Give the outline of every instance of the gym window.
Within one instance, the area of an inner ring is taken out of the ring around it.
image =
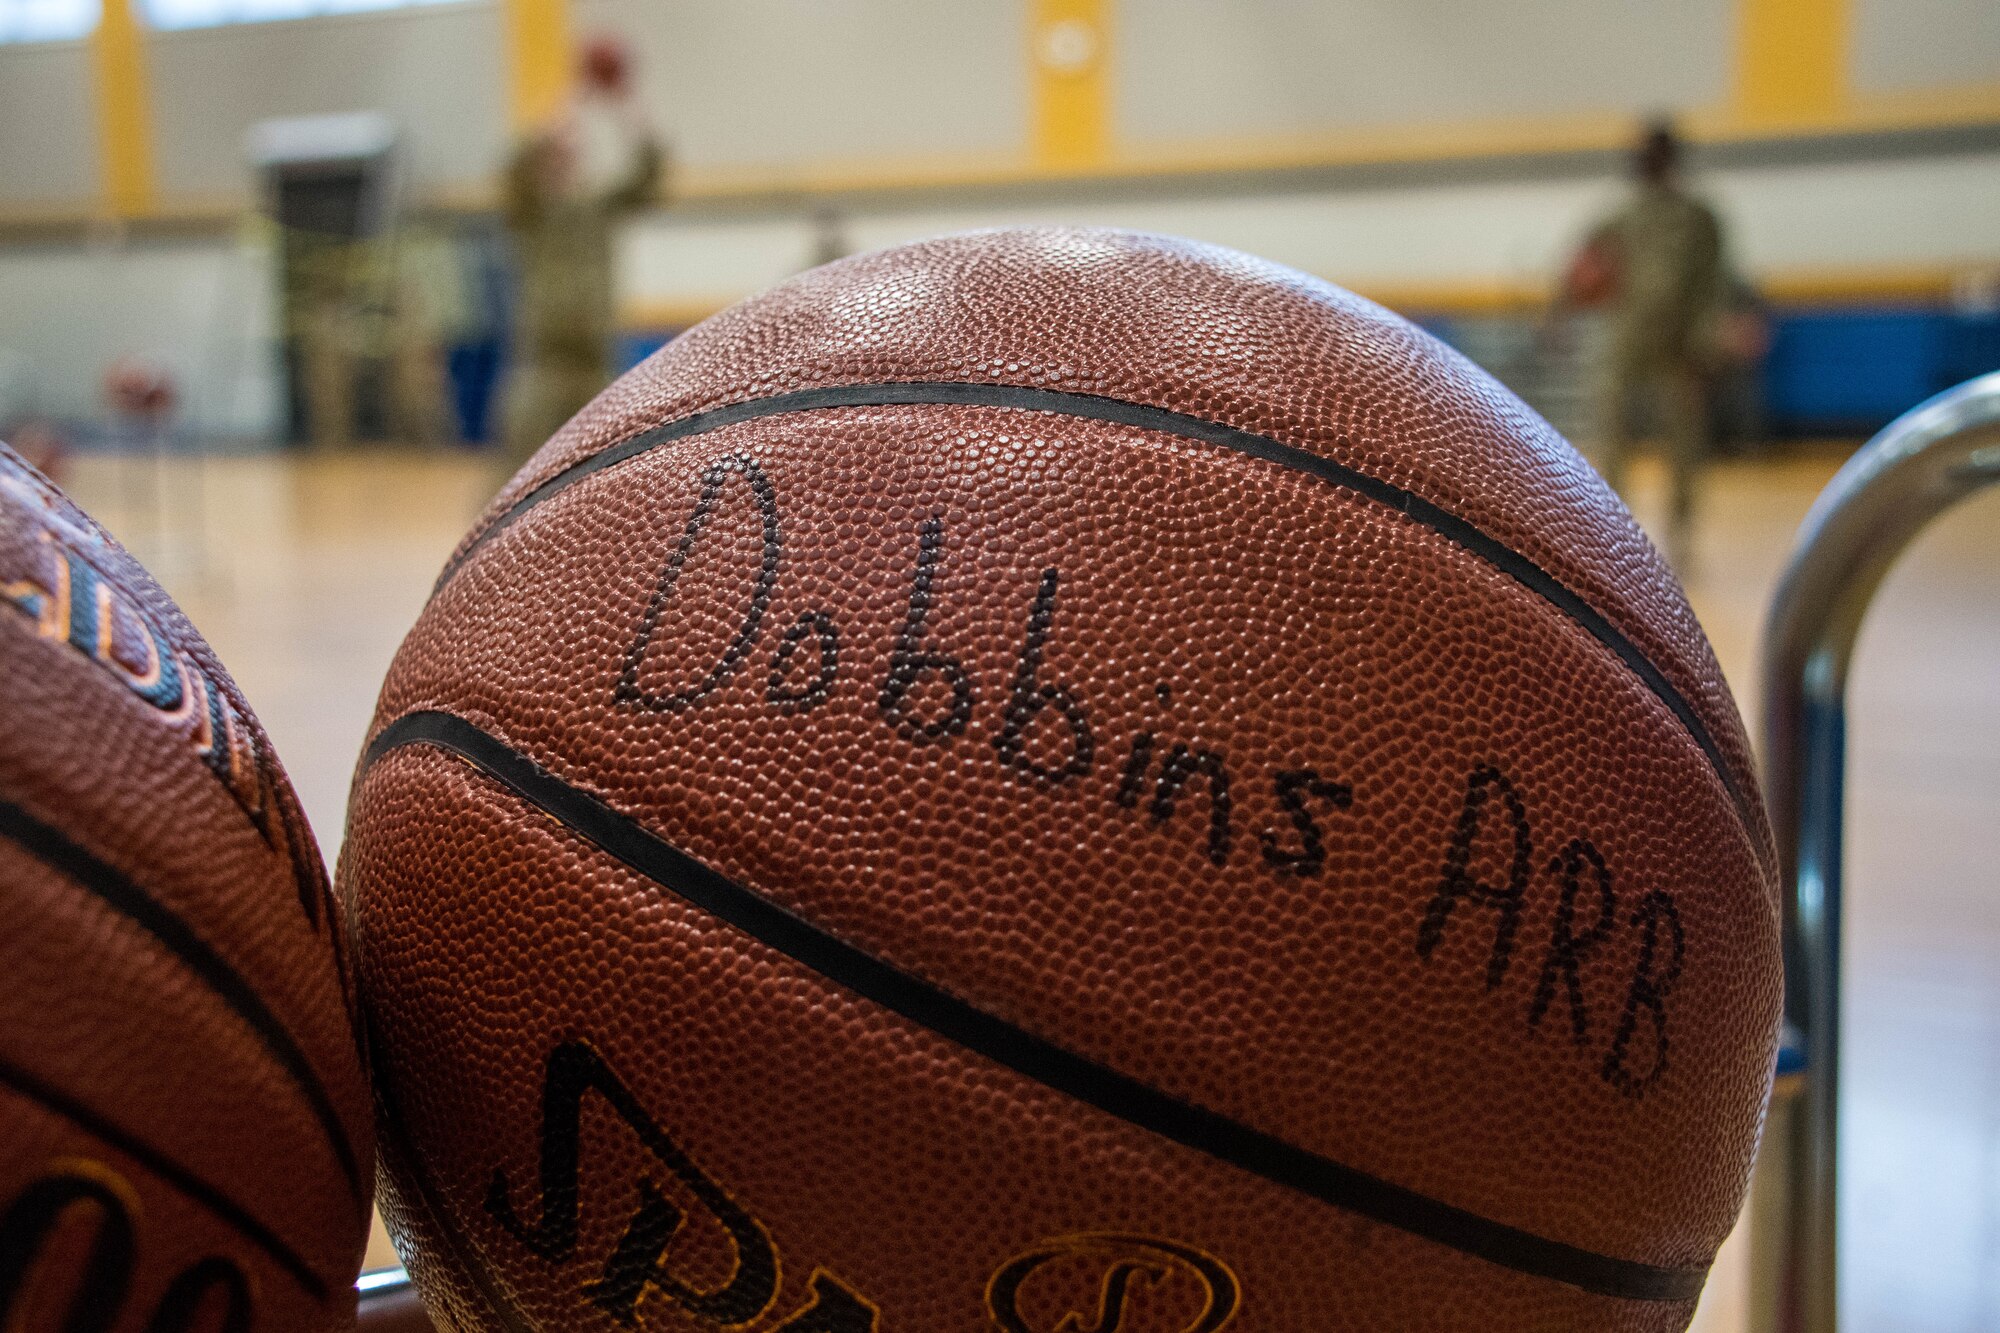
[[[75,40],[88,35],[96,26],[100,12],[100,0],[0,0],[0,43],[24,43]]]
[[[140,0],[149,26],[157,30],[177,30],[237,23],[261,22],[401,8],[421,4],[448,3],[452,0]],[[89,0],[94,11],[97,0]],[[30,0],[39,4],[49,0]]]

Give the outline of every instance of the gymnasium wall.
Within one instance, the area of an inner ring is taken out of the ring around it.
[[[0,210],[73,207],[93,200],[98,181],[94,166],[98,145],[92,114],[90,69],[85,48],[81,43],[52,43],[0,48]]]
[[[572,22],[580,33],[607,31],[630,35],[641,79],[639,91],[657,121],[670,130],[683,165],[738,179],[773,170],[789,172],[823,163],[1003,156],[1020,150],[1029,94],[1021,52],[1027,30],[1020,0],[590,0],[575,0]]]
[[[244,144],[251,126],[266,118],[377,109],[405,128],[405,170],[418,197],[452,191],[483,191],[504,149],[508,114],[505,87],[495,74],[503,68],[502,32],[491,3],[422,6],[405,11],[219,27],[159,34],[151,40],[151,105],[158,190],[165,201],[213,206],[241,204],[252,187]]]
[[[200,433],[242,439],[271,435],[278,419],[280,388],[274,361],[275,309],[267,255],[259,245],[228,237],[177,238],[168,236],[121,243],[105,238],[75,242],[20,242],[0,247],[0,423],[28,415],[93,426],[100,414],[103,372],[118,358],[135,354],[170,370],[181,387],[183,420]]]
[[[1400,5],[1369,0],[1136,0],[1120,8],[1115,86],[1120,135],[1139,143],[1276,135],[1349,127],[1710,105],[1724,97],[1730,76],[1731,0],[1682,0],[1670,5],[1638,0],[1569,0],[1524,4],[1445,0]],[[1551,77],[1522,77],[1537,69]]]
[[[410,203],[464,217],[487,209],[512,130],[563,63],[557,52],[510,44],[526,10],[557,15],[573,33],[618,29],[638,46],[644,102],[672,138],[679,166],[674,200],[632,227],[623,255],[628,322],[637,331],[675,328],[806,263],[816,209],[832,204],[850,248],[1005,220],[1089,221],[1172,230],[1267,254],[1421,312],[1482,316],[1531,304],[1582,227],[1617,194],[1620,146],[1637,115],[1675,108],[1701,144],[1698,178],[1731,217],[1739,263],[1781,300],[1820,307],[1944,309],[2000,260],[2000,10],[1988,0],[1528,0],[951,0],[468,0],[401,10],[138,36],[140,115],[120,120],[101,75],[105,40],[0,47],[0,358],[29,365],[37,411],[89,417],[103,365],[125,351],[161,357],[201,380],[190,397],[203,430],[264,432],[275,408],[265,243],[240,221],[253,194],[243,146],[248,127],[264,117],[380,108],[404,126]],[[145,174],[119,194],[105,163],[120,144]]]
[[[1951,0],[1856,0],[1854,11],[1854,51],[1851,69],[1854,86],[1863,93],[1916,91],[1993,81],[2000,68],[2000,6]]]
[[[1337,183],[1305,188],[1268,183],[1219,191],[1134,191],[1100,199],[1072,193],[1040,200],[990,200],[958,205],[927,200],[858,201],[841,213],[845,237],[852,249],[875,248],[943,231],[1036,221],[1126,226],[1186,235],[1252,251],[1413,310],[1501,309],[1538,299],[1588,222],[1618,201],[1624,184],[1608,169],[1536,173],[1495,180],[1469,168],[1435,168],[1421,181]],[[1696,169],[1697,184],[1727,215],[1735,260],[1748,271],[1789,276],[1785,296],[1839,295],[1840,274],[1865,287],[1865,276],[2000,263],[1994,208],[2000,203],[2000,153],[1966,152],[1889,157],[1828,164],[1725,165]],[[635,223],[624,240],[625,275],[636,322],[674,326],[798,270],[811,252],[812,220],[800,212],[757,217],[667,209]]]

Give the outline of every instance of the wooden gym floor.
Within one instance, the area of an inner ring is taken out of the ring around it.
[[[1861,640],[1851,721],[1843,1311],[1847,1333],[1973,1333],[2000,1328],[2000,893],[1990,866],[2000,846],[2000,493],[1947,515],[1891,575]],[[338,851],[347,785],[382,673],[447,554],[479,508],[493,479],[472,459],[359,454],[325,458],[235,457],[160,469],[139,460],[79,459],[67,477],[72,493],[147,559],[211,640],[267,724],[330,858]],[[1797,524],[1842,457],[1837,449],[1807,449],[1766,462],[1721,464],[1712,479],[1690,592],[1754,730],[1758,689],[1755,665],[1762,615]],[[1739,1234],[1719,1262],[1695,1329],[1715,1333],[1742,1330],[1747,1266]],[[1643,520],[1657,510],[1657,474],[1639,474],[1635,504]],[[392,1258],[378,1236],[373,1258]]]

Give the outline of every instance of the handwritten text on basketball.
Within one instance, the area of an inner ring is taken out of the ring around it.
[[[1172,736],[1166,722],[1106,738],[1089,702],[1048,667],[1049,648],[1062,615],[1064,576],[1056,566],[1042,569],[1025,601],[1025,619],[998,691],[937,628],[951,581],[946,522],[934,514],[915,525],[906,596],[887,638],[887,662],[858,683],[873,714],[911,746],[929,748],[983,742],[993,762],[1019,782],[1047,791],[1099,780],[1104,798],[1160,831],[1190,838],[1215,867],[1247,861],[1274,876],[1313,879],[1326,872],[1328,828],[1362,798],[1353,782],[1310,757],[1246,774],[1215,737]],[[783,714],[808,712],[828,704],[858,658],[846,638],[855,632],[825,607],[802,607],[766,642],[766,622],[778,592],[785,551],[777,491],[756,460],[735,454],[712,463],[701,476],[698,497],[630,638],[613,692],[621,706],[672,714],[696,708],[749,668],[766,706]],[[1612,1087],[1635,1097],[1662,1079],[1668,1067],[1668,1000],[1685,958],[1686,940],[1674,898],[1660,888],[1614,889],[1612,868],[1589,838],[1574,836],[1540,868],[1555,901],[1537,977],[1522,1014],[1533,1031],[1560,1005],[1574,1045]],[[1490,913],[1492,934],[1483,959],[1487,992],[1503,988],[1529,908],[1537,841],[1523,799],[1500,768],[1487,763],[1469,775],[1451,832],[1415,928],[1415,953],[1425,961],[1462,952],[1445,944],[1472,931],[1471,911]],[[760,533],[748,598],[718,652],[690,654],[678,636],[688,609],[676,605],[676,589],[718,515],[736,496],[748,496]],[[1593,1020],[1587,996],[1616,987],[1622,1008],[1607,1032]],[[1166,718],[1175,700],[1170,684],[1152,685],[1154,713]],[[672,663],[673,688],[657,680],[659,662]],[[1482,879],[1487,861],[1501,868]]]
[[[1120,808],[1143,813],[1155,828],[1173,825],[1182,807],[1201,807],[1186,826],[1212,864],[1225,865],[1238,850],[1242,780],[1220,750],[1197,739],[1175,739],[1146,728],[1121,741],[1115,769],[1102,766],[1098,732],[1072,688],[1046,677],[1044,659],[1058,615],[1062,575],[1055,567],[1041,571],[1001,701],[982,700],[979,684],[961,656],[937,641],[932,627],[945,557],[944,522],[932,517],[918,527],[907,601],[884,671],[868,685],[876,714],[914,746],[949,745],[990,714],[987,742],[996,762],[1023,782],[1051,789],[1106,771],[1115,782],[1108,793]],[[756,462],[732,455],[713,464],[702,476],[699,497],[632,636],[613,692],[618,703],[651,711],[679,712],[695,707],[725,686],[755,658],[777,589],[784,551],[776,491]],[[761,553],[741,619],[729,641],[699,678],[673,689],[650,689],[642,677],[674,604],[676,586],[729,492],[732,477],[741,477],[762,525]],[[1322,821],[1352,804],[1350,787],[1301,764],[1260,776],[1271,810],[1250,853],[1273,874],[1309,877],[1321,873],[1325,860]],[[777,711],[804,712],[826,704],[841,676],[843,631],[826,608],[799,610],[760,662],[764,700]],[[1163,711],[1173,698],[1163,683],[1154,690]]]

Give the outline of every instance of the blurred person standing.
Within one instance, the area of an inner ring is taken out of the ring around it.
[[[433,219],[407,223],[395,237],[393,286],[387,343],[388,415],[398,441],[423,446],[438,446],[458,440],[448,363],[448,348],[470,336],[471,322],[462,261],[455,235],[443,222]]]
[[[280,288],[287,356],[294,399],[292,436],[322,450],[344,449],[353,443],[357,432],[357,369],[360,345],[365,339],[357,298],[357,273],[363,268],[362,243],[350,237],[298,228],[287,229],[281,252]]]
[[[1710,450],[1709,380],[1715,331],[1724,291],[1724,237],[1716,211],[1685,188],[1680,173],[1682,146],[1671,123],[1663,120],[1648,126],[1631,155],[1636,188],[1629,200],[1595,227],[1567,270],[1563,295],[1565,305],[1606,307],[1609,342],[1595,413],[1595,460],[1613,489],[1624,492],[1635,408],[1649,406],[1662,435],[1671,488],[1670,515],[1664,546],[1670,562],[1685,573],[1689,559],[1699,474]]]
[[[516,150],[506,181],[506,222],[514,238],[518,277],[502,465],[509,476],[615,376],[614,242],[617,224],[654,200],[665,172],[666,151],[631,94],[629,63],[623,45],[603,37],[585,45],[579,67],[580,94],[557,122],[530,137]]]

